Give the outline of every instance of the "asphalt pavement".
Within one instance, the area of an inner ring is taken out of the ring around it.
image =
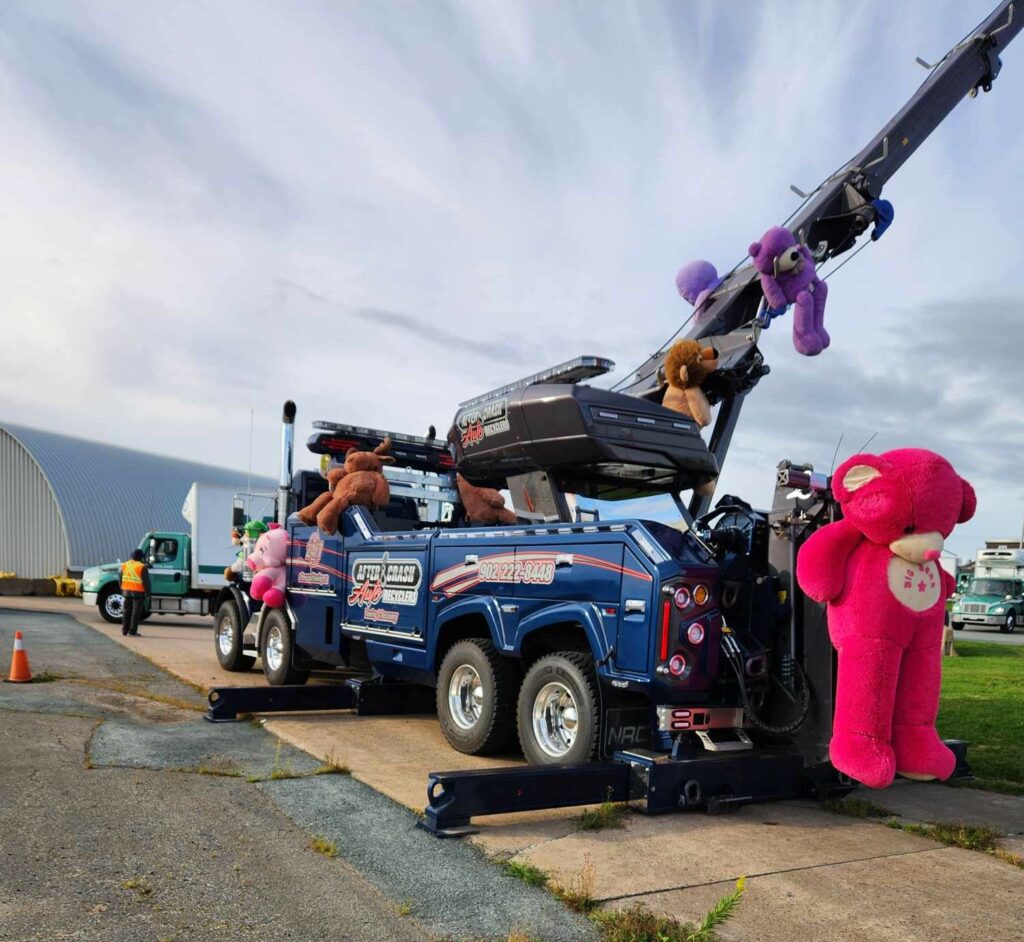
[[[33,670],[43,683],[0,686],[0,937],[9,942],[36,940],[254,940],[506,939],[515,929],[546,940],[584,940],[595,936],[590,922],[569,912],[549,894],[510,877],[472,845],[441,842],[416,827],[416,815],[252,724],[207,724],[200,719],[206,698],[138,655],[64,615],[0,610],[0,651],[10,649],[14,627],[24,629]]]

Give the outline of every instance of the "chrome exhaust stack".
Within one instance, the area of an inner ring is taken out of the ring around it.
[[[280,472],[278,490],[277,519],[283,528],[286,524],[289,510],[289,504],[293,472],[294,428],[294,421],[297,409],[294,401],[288,400],[283,405],[281,447]]]

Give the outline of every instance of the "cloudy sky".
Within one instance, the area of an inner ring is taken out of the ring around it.
[[[582,352],[609,355],[625,374],[670,335],[689,312],[672,285],[676,268],[697,256],[731,268],[751,240],[795,208],[790,182],[807,189],[862,147],[925,78],[914,55],[934,60],[986,15],[995,0],[785,4],[688,2],[288,2],[266,3],[4,2],[0,7],[0,260],[3,324],[0,342],[0,419],[244,469],[254,410],[254,471],[276,473],[279,403],[298,401],[301,437],[316,417],[421,433],[432,423],[444,430],[459,400]],[[841,435],[840,460],[877,432],[871,451],[916,444],[945,453],[978,488],[980,512],[949,544],[969,556],[984,537],[1017,534],[1024,516],[1022,377],[1024,373],[1024,205],[1020,169],[1024,162],[1024,38],[1009,48],[993,93],[964,103],[886,187],[898,214],[892,230],[831,280],[827,320],[834,346],[817,360],[796,356],[783,319],[762,340],[772,371],[748,400],[720,488],[762,503],[770,498],[774,465],[784,456],[828,467]]]

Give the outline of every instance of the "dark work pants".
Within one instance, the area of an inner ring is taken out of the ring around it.
[[[137,634],[139,623],[144,614],[146,594],[142,592],[124,592],[124,603],[122,621],[122,635],[133,635]]]

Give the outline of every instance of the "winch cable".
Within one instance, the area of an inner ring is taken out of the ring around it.
[[[775,735],[782,735],[794,732],[805,720],[810,708],[810,692],[805,673],[797,661],[792,661],[794,677],[798,679],[799,710],[797,716],[788,723],[780,725],[770,724],[760,716],[751,701],[745,678],[743,658],[738,645],[730,633],[722,633],[722,649],[737,678],[741,700],[745,715],[752,726],[762,732]]]

